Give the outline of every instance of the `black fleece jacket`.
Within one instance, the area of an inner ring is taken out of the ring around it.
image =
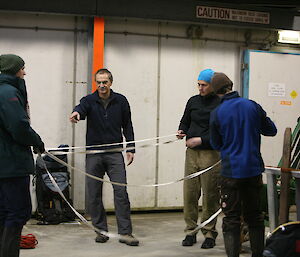
[[[179,126],[179,130],[183,130],[186,135],[186,139],[194,137],[201,137],[202,141],[201,145],[195,147],[195,149],[212,149],[210,143],[209,132],[209,128],[210,112],[216,108],[220,103],[220,98],[216,95],[212,95],[204,96],[196,95],[190,98],[187,103],[184,113]]]
[[[87,124],[86,145],[99,145],[104,144],[119,143],[123,142],[123,134],[127,141],[134,141],[134,133],[131,118],[131,113],[129,104],[125,96],[122,95],[111,90],[110,96],[108,100],[109,102],[106,108],[103,105],[97,91],[84,97],[80,100],[80,104],[75,107],[73,111],[77,111],[80,115],[82,121],[87,117]],[[131,143],[127,147],[132,147],[135,145]],[[122,145],[117,145],[109,148],[119,147]],[[103,147],[99,149],[106,149],[109,147]],[[135,152],[135,150],[128,150],[131,152]]]

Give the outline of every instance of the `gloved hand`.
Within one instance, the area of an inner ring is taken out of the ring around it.
[[[41,154],[45,152],[44,144],[42,141],[41,144],[38,146],[34,146],[33,148],[33,152],[36,154],[41,153]]]

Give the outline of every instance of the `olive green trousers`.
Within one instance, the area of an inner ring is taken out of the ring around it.
[[[186,225],[185,232],[196,229],[199,215],[199,200],[202,194],[202,208],[201,223],[205,221],[213,215],[220,207],[220,195],[219,188],[220,168],[220,164],[214,168],[192,179],[186,180],[184,182],[184,218]],[[212,150],[199,150],[187,148],[186,152],[185,167],[185,176],[192,174],[216,164],[220,159],[219,152]],[[216,225],[217,219],[215,219],[202,228],[201,230],[205,238],[211,238],[215,239],[217,237],[218,233],[216,229]]]

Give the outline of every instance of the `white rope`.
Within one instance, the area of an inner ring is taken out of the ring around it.
[[[147,187],[156,187],[169,185],[177,183],[186,180],[194,178],[212,169],[220,164],[221,160],[211,166],[207,168],[174,181],[164,183],[147,185],[140,185],[120,183],[111,181],[105,180],[101,178],[94,176],[72,166],[58,158],[53,154],[46,151],[45,153],[51,158],[61,164],[75,171],[82,173],[87,176],[102,182],[108,183],[121,186]],[[120,235],[115,234],[104,231],[102,231],[88,223],[88,221],[78,212],[75,209],[67,200],[58,186],[51,174],[48,170],[44,161],[40,154],[38,155],[42,160],[46,171],[51,181],[59,193],[80,220],[85,224],[96,232],[103,234],[110,237],[120,238]],[[95,150],[76,152],[71,153],[80,153],[91,154],[118,151],[128,150],[135,149],[135,147],[127,147],[123,148],[104,150]],[[60,148],[52,148],[57,154],[70,154],[67,152],[61,151],[59,150],[74,149],[78,149],[105,146],[119,145],[120,143],[103,145],[91,146],[80,147]],[[197,226],[193,231],[187,234],[190,235],[197,233],[200,229],[210,222],[220,214],[222,210],[220,208],[216,213],[212,215],[209,219]],[[154,146],[179,141],[178,139],[176,140],[171,140],[166,142],[140,146],[140,148],[145,147]],[[146,139],[144,140],[128,142],[126,143],[141,142],[148,141],[156,139],[163,138],[162,136],[158,138]],[[163,137],[168,137],[176,135],[175,133],[174,135],[165,136]]]
[[[70,165],[61,160],[55,156],[48,152],[45,153],[49,156],[49,157],[62,164],[72,169],[77,170],[83,173],[87,176],[91,177],[100,181],[123,186],[139,186],[144,187],[159,186],[163,186],[168,185],[179,182],[185,180],[193,178],[202,174],[213,168],[221,162],[219,161],[213,165],[205,169],[185,177],[175,181],[166,183],[150,185],[136,185],[124,184],[115,182],[107,181],[76,169]],[[79,219],[86,225],[94,231],[102,234],[109,237],[116,238],[120,238],[120,235],[100,230],[92,225],[71,205],[62,192],[51,174],[48,170],[48,169],[45,162],[40,153],[39,154],[39,158],[41,159],[45,169],[52,183],[56,189],[56,191],[60,194],[63,199],[68,205]],[[219,213],[216,213],[210,218],[206,221],[199,225],[196,229],[189,233],[189,234],[196,233],[204,226],[216,217],[221,211],[221,208]]]
[[[119,145],[124,143],[128,144],[144,142],[149,141],[156,140],[164,138],[172,137],[177,135],[177,132],[176,134],[172,134],[164,136],[157,137],[145,139],[133,141],[123,142],[107,144],[95,145],[85,146],[71,147],[53,148],[46,148],[47,151],[59,151],[64,150],[81,149],[86,149],[90,148],[103,147]]]
[[[51,153],[55,155],[62,155],[81,154],[95,154],[104,153],[121,152],[127,150],[134,150],[138,148],[144,148],[156,146],[160,145],[167,144],[175,142],[180,142],[181,140],[176,138],[176,139],[163,142],[159,142],[151,144],[145,144],[140,146],[124,147],[112,148],[104,150],[94,150],[80,151],[76,151],[68,152],[56,150],[51,150]],[[59,149],[65,149],[63,148],[56,148]]]
[[[49,157],[61,164],[75,171],[77,171],[89,177],[102,182],[120,186],[142,187],[156,187],[169,185],[177,183],[181,181],[193,178],[202,174],[210,170],[219,164],[222,161],[219,161],[213,165],[205,169],[192,174],[177,180],[169,182],[157,184],[143,185],[131,184],[115,182],[103,179],[85,172],[79,169],[72,166],[58,158],[54,155],[48,152],[45,152]]]
[[[92,225],[71,205],[62,192],[57,184],[55,180],[49,171],[43,158],[42,158],[40,153],[38,154],[41,160],[48,175],[52,183],[56,189],[56,191],[60,194],[63,199],[68,205],[80,220],[89,227],[96,232],[106,235],[106,236],[118,238],[120,237],[119,235],[115,234],[100,230]]]
[[[217,212],[213,214],[210,218],[198,225],[194,230],[190,231],[187,233],[185,234],[189,235],[193,235],[196,234],[199,230],[209,223],[219,215],[222,211],[221,207]]]

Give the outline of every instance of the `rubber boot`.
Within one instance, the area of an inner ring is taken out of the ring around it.
[[[22,227],[18,226],[19,227],[4,227],[2,242],[4,242],[2,245],[1,253],[1,257],[19,257],[20,247],[20,243]]]
[[[223,232],[223,235],[225,247],[226,253],[228,257],[239,257],[240,247],[240,232],[238,231],[233,232],[229,231],[230,232]]]
[[[264,238],[265,234],[264,227],[259,227],[257,228],[249,228],[250,246],[251,244],[252,257],[261,257],[263,256],[264,244]]]

